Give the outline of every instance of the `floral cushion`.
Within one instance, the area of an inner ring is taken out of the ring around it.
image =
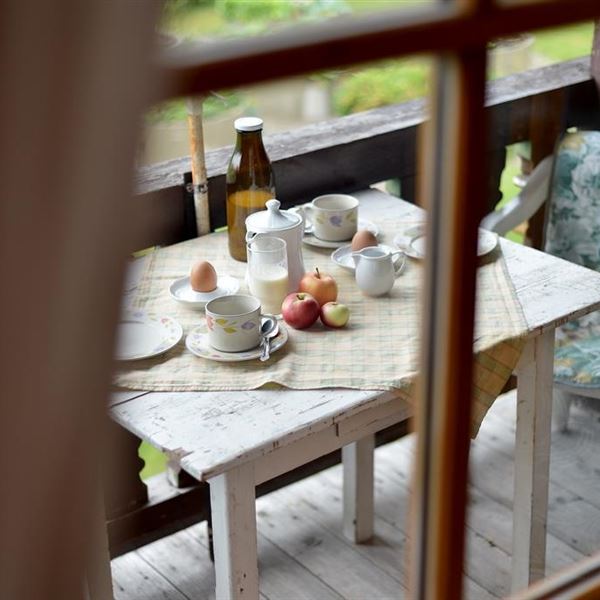
[[[555,348],[554,379],[560,382],[579,387],[600,387],[600,337],[593,337],[581,341],[569,343]]]
[[[545,251],[556,256],[600,272],[600,131],[583,131],[564,135],[557,150],[548,209]],[[589,387],[600,386],[600,311],[574,320],[557,329],[557,346],[555,354],[555,379],[565,383]]]

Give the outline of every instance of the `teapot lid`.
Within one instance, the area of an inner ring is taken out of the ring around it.
[[[266,202],[267,210],[254,213],[248,216],[245,223],[247,231],[256,231],[282,230],[291,228],[297,226],[301,220],[301,216],[280,209],[281,204],[279,200],[275,199],[271,199]]]

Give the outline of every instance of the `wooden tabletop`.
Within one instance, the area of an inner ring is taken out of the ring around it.
[[[275,449],[300,440],[332,426],[343,427],[343,423],[368,409],[389,404],[397,412],[408,415],[410,409],[391,392],[350,390],[260,390],[221,392],[120,392],[113,395],[110,414],[113,419],[141,438],[180,461],[181,467],[198,480],[206,480],[236,465],[270,453]],[[600,274],[530,248],[502,239],[501,243],[509,274],[514,284],[531,335],[536,335],[576,317],[600,308]],[[379,191],[367,190],[356,195],[361,201],[361,217],[376,221],[392,214],[410,220],[424,218],[421,209]]]

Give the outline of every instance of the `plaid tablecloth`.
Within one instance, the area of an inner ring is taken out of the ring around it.
[[[194,356],[185,347],[184,339],[174,348],[161,357],[124,364],[116,375],[115,384],[120,387],[154,391],[249,390],[271,383],[297,389],[340,387],[370,390],[395,390],[409,399],[417,371],[419,345],[420,295],[423,271],[422,262],[409,259],[388,297],[366,298],[357,288],[352,274],[332,262],[329,257],[331,251],[304,246],[304,259],[307,270],[316,266],[336,277],[339,289],[339,300],[351,308],[350,324],[345,328],[336,330],[325,328],[319,323],[307,330],[289,329],[289,341],[265,363],[255,360],[237,363],[219,363]],[[476,332],[475,403],[473,413],[473,431],[476,431],[488,408],[500,392],[517,363],[527,328],[499,247],[478,270]],[[155,251],[150,258],[136,290],[130,297],[130,307],[176,318],[184,327],[184,337],[204,316],[203,310],[191,310],[171,299],[168,289],[173,280],[188,275],[192,262],[202,259],[212,262],[218,273],[239,278],[242,292],[247,291],[243,282],[246,265],[229,258],[226,233],[217,233]],[[384,238],[389,243],[397,233],[408,225],[405,221],[388,220],[382,226]]]

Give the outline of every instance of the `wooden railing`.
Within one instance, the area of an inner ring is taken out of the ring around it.
[[[300,128],[291,132],[266,137],[265,142],[275,170],[278,197],[287,206],[306,201],[319,194],[334,191],[352,192],[382,180],[400,179],[403,199],[419,202],[415,195],[417,129],[427,116],[424,100],[416,100]],[[486,105],[491,136],[488,148],[482,149],[489,154],[490,173],[487,202],[490,210],[500,198],[499,179],[505,164],[507,145],[530,140],[534,162],[552,152],[557,135],[570,126],[600,129],[600,114],[597,89],[590,75],[590,61],[587,57],[506,77],[489,84]],[[131,456],[121,461],[123,472],[107,474],[107,478],[120,484],[106,485],[111,552],[114,556],[207,518],[209,514],[206,486],[197,486],[179,474],[170,485],[163,474],[148,481],[149,493],[139,480],[140,462],[135,452],[139,441],[131,437],[127,441]],[[135,240],[133,249],[170,244],[195,236],[195,217],[193,213],[193,198],[185,186],[190,180],[190,158],[184,157],[140,169],[137,179],[137,218],[146,224],[144,238]],[[225,170],[232,148],[228,147],[206,153],[211,223],[214,229],[225,224]],[[256,491],[260,495],[340,461],[335,453],[263,485]],[[402,434],[402,429],[380,432],[379,442],[384,443]],[[534,241],[539,241],[543,215],[539,215],[532,226]],[[113,435],[126,436],[117,427]]]
[[[303,127],[289,132],[267,136],[265,142],[275,170],[278,197],[287,206],[311,199],[316,195],[330,191],[354,191],[386,179],[399,178],[402,184],[402,196],[408,200],[415,200],[417,128],[427,118],[424,100],[415,100],[406,103],[373,110]],[[590,59],[586,57],[509,76],[489,83],[487,101],[490,131],[490,147],[484,150],[490,154],[492,169],[489,185],[489,206],[499,199],[498,183],[500,173],[504,166],[506,145],[531,139],[534,154],[550,154],[557,133],[571,126],[598,127],[597,94],[590,76]],[[139,218],[147,224],[145,238],[136,241],[139,247],[172,243],[195,235],[193,204],[186,196],[184,184],[189,178],[190,158],[182,157],[140,169],[136,181]],[[208,152],[206,157],[212,228],[225,225],[225,170],[231,151],[231,146]]]

